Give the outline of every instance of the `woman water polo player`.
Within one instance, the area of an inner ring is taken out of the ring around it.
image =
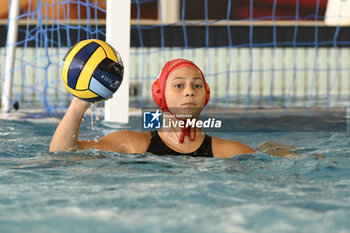
[[[210,94],[210,90],[200,69],[192,61],[181,59],[176,59],[166,63],[161,72],[157,80],[152,84],[152,94],[156,103],[163,112],[163,117],[167,117],[173,121],[168,128],[162,127],[156,131],[148,132],[140,132],[129,130],[123,130],[112,133],[101,138],[99,140],[83,141],[78,140],[79,130],[81,122],[85,112],[89,108],[89,103],[78,98],[74,97],[65,115],[58,126],[50,144],[50,151],[60,151],[77,150],[96,149],[121,153],[145,153],[147,152],[158,155],[183,155],[207,157],[230,157],[241,154],[255,153],[253,149],[246,145],[236,141],[222,139],[204,134],[200,128],[189,126],[182,124],[188,120],[199,120],[200,113],[209,100]]]

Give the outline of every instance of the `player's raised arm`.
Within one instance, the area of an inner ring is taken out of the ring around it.
[[[65,115],[58,126],[51,141],[50,146],[50,151],[66,151],[75,150],[79,149],[78,142],[79,131],[81,122],[84,115],[89,106],[89,103],[78,98],[74,97]]]
[[[112,97],[122,83],[124,66],[119,53],[108,44],[103,41],[95,39],[81,41],[74,45],[63,58],[64,63],[61,70],[62,80],[65,86],[70,93],[77,97],[73,99],[64,117],[57,128],[50,145],[50,151],[62,151],[82,149],[96,148],[95,141],[79,142],[78,139],[80,125],[85,112],[90,104],[97,101],[106,100]]]

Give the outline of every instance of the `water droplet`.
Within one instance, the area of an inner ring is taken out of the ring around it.
[[[95,130],[94,125],[95,112],[96,112],[97,105],[98,104],[94,103],[90,105],[91,115],[91,130]]]

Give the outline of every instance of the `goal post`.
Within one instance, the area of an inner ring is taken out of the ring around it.
[[[178,22],[180,19],[180,11],[181,7],[180,0],[160,0],[159,2],[160,6],[158,10],[158,19],[164,24],[169,24]]]
[[[331,26],[349,26],[350,24],[350,0],[328,0],[325,17],[325,24]]]
[[[107,0],[106,25],[106,42],[113,46],[121,55],[124,66],[124,75],[122,84],[118,90],[114,95],[113,98],[105,102],[105,121],[112,122],[124,123],[128,123],[129,119],[129,65],[130,43],[130,28],[131,6],[131,0]]]
[[[10,4],[9,21],[7,38],[6,55],[5,63],[2,82],[3,85],[2,90],[1,108],[2,112],[7,113],[10,111],[11,107],[10,105],[11,101],[12,91],[13,77],[13,73],[12,71],[14,66],[15,54],[16,45],[17,41],[18,27],[18,22],[17,18],[19,14],[20,0],[12,0]]]
[[[105,121],[120,123],[128,123],[129,119],[129,72],[130,42],[131,4],[131,0],[107,0],[106,29],[106,42],[112,45],[121,55],[124,65],[124,76],[122,85],[115,94],[113,98],[105,102]],[[161,0],[158,14],[158,18],[164,23],[172,23],[177,22],[180,18],[180,0]]]

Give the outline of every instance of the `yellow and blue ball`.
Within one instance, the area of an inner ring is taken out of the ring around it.
[[[84,40],[74,45],[67,53],[64,58],[64,63],[61,71],[63,82],[70,93],[79,98],[89,102],[94,102],[109,99],[117,90],[121,84],[123,79],[124,66],[119,53],[110,46],[110,45],[103,41],[95,39],[91,39],[87,40]]]

